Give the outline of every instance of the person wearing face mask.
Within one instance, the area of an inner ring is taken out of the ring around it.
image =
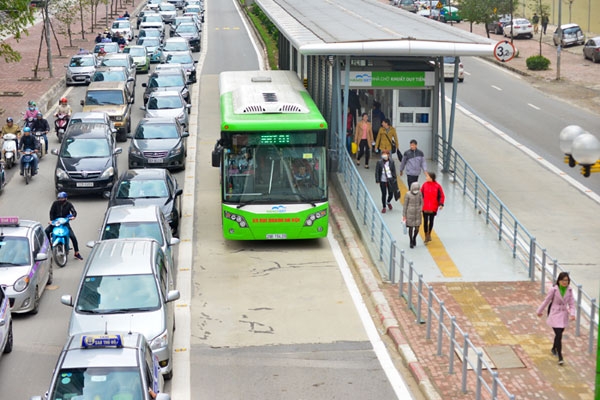
[[[376,164],[375,173],[376,182],[379,183],[381,191],[382,209],[381,213],[386,213],[387,209],[391,211],[393,207],[391,203],[392,198],[397,187],[396,176],[396,171],[394,161],[390,158],[390,154],[388,150],[383,150],[381,158]]]
[[[413,182],[411,185],[410,191],[405,195],[403,209],[403,220],[406,225],[410,242],[410,248],[414,248],[416,245],[416,241],[422,221],[421,211],[423,206],[423,197],[420,191],[420,186],[418,182]]]

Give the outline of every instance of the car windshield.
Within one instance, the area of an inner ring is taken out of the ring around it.
[[[114,23],[113,21],[112,29],[130,29],[131,26],[129,21],[115,21]]]
[[[525,25],[529,24],[529,21],[525,19],[517,19],[513,21],[514,26],[515,25]]]
[[[172,53],[167,56],[166,62],[169,63],[175,63],[188,64],[193,63],[193,59],[189,53],[175,54]]]
[[[186,7],[184,12],[187,13],[189,12],[198,13],[200,12],[200,8],[196,6],[188,6],[190,7]]]
[[[101,81],[126,81],[127,78],[124,71],[122,70],[120,71],[99,71],[95,72],[92,78],[92,81],[96,82]]]
[[[125,180],[119,184],[116,196],[117,199],[126,199],[149,198],[163,198],[168,197],[168,189],[166,183],[162,180]]]
[[[109,53],[114,52],[114,53],[118,52],[119,48],[117,43],[111,43],[113,42],[109,43],[101,43],[97,44],[94,48],[94,53],[98,53],[102,48],[106,53]]]
[[[82,283],[75,308],[79,312],[91,312],[95,314],[107,314],[140,311],[149,311],[159,309],[160,305],[160,298],[155,278],[153,274],[140,274],[138,275],[118,275],[96,276],[86,276]]]
[[[126,47],[122,52],[127,53],[134,57],[144,57],[148,54],[147,53],[146,49],[142,47],[136,47],[130,48],[132,47]]]
[[[171,42],[167,42],[163,48],[163,51],[167,52],[168,51],[188,51],[189,49],[189,45],[188,47],[187,41],[169,41]]]
[[[139,140],[146,139],[174,139],[179,138],[177,127],[174,122],[171,124],[140,124],[136,130],[134,138]]]
[[[162,246],[163,241],[159,224],[156,220],[153,222],[139,222],[113,223],[107,224],[102,233],[102,240],[114,239],[137,238],[155,239]]]
[[[185,82],[181,74],[163,74],[165,75],[160,75],[153,77],[149,80],[148,87],[152,88],[165,87],[175,87],[184,86]]]
[[[571,34],[576,34],[581,29],[578,27],[572,27],[563,30],[564,34],[568,35]]]
[[[173,5],[169,3],[162,3],[159,5],[159,9],[162,11],[176,11],[176,7]]]
[[[153,37],[158,38],[162,35],[161,34],[160,30],[156,29],[147,29],[141,31],[139,36],[140,38],[149,37]]]
[[[143,22],[158,22],[162,23],[162,17],[159,15],[149,15],[143,17]]]
[[[80,57],[74,56],[73,58],[72,56],[69,66],[72,67],[78,67],[95,66],[95,61],[93,57]]]
[[[71,158],[109,157],[111,153],[107,139],[97,138],[84,138],[70,137],[65,140],[60,153],[60,157]]]
[[[451,56],[445,56],[444,59],[444,63],[447,64],[454,64],[455,62],[455,57]]]
[[[0,236],[0,267],[8,267],[15,266],[30,265],[31,261],[31,252],[27,238],[23,237]]]
[[[177,27],[176,32],[178,33],[182,33],[182,32],[186,33],[191,32],[196,33],[197,31],[195,25],[186,23],[185,24],[181,24]]]
[[[158,38],[150,37],[139,38],[137,45],[142,45],[146,47],[157,47],[160,45],[160,41]]]
[[[52,392],[49,397],[50,400],[81,399],[101,399],[105,398],[116,399],[139,399],[143,398],[145,390],[142,384],[140,373],[136,367],[97,367],[93,368],[77,368],[61,369],[58,374],[58,378]]]
[[[85,105],[122,105],[126,104],[125,100],[123,96],[123,92],[119,90],[96,90],[92,91],[88,91],[86,95]]]
[[[116,66],[128,67],[128,61],[126,58],[120,57],[118,58],[104,58],[101,63],[101,66],[118,67]]]
[[[180,96],[154,96],[149,99],[147,108],[150,110],[169,109],[178,109],[183,107],[182,100]]]
[[[177,17],[175,20],[175,27],[182,23],[194,23],[194,21],[192,17]]]

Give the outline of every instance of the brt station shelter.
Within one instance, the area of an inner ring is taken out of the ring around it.
[[[492,56],[495,44],[488,39],[374,0],[254,0],[279,30],[279,69],[297,71],[330,126],[329,149],[342,149],[346,140],[346,113],[349,107],[357,122],[363,112],[372,113],[373,105],[379,103],[383,112],[398,132],[400,150],[407,150],[410,139],[416,139],[426,155],[437,161],[435,138],[440,137],[452,147],[454,113],[456,100],[458,65],[455,61],[451,99],[450,117],[446,115],[443,56]],[[332,150],[330,162],[334,162],[336,152]]]

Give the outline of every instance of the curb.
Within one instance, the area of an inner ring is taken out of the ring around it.
[[[380,290],[378,282],[369,265],[368,259],[365,258],[358,245],[347,221],[345,217],[342,216],[345,211],[330,203],[331,215],[333,220],[341,235],[346,246],[350,253],[352,263],[358,272],[361,280],[367,289],[377,312],[380,321],[385,329],[385,333],[394,343],[396,350],[401,357],[414,378],[417,382],[422,393],[428,400],[441,400],[442,398],[435,388],[425,370],[418,360],[415,354],[400,330],[398,323],[382,291]]]

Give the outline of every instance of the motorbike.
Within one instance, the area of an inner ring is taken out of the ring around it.
[[[55,130],[59,143],[61,143],[66,130],[66,128],[68,124],[69,118],[68,114],[65,114],[61,113],[56,115],[56,118],[54,122],[55,128]]]
[[[45,154],[45,144],[44,135],[47,135],[48,131],[35,131],[37,132],[32,132],[38,141],[40,146],[39,156],[39,160],[41,160]]]
[[[68,215],[66,218],[62,217],[56,219],[51,222],[53,228],[51,234],[52,257],[54,261],[59,267],[63,267],[66,265],[68,258],[68,254],[70,250],[69,242],[70,232],[68,224],[73,215]]]
[[[5,134],[3,138],[4,140],[2,147],[3,158],[7,169],[11,169],[16,162],[17,154],[17,136],[14,134]]]
[[[33,166],[33,161],[35,156],[35,152],[30,149],[25,149],[22,153],[21,160],[22,165],[23,163],[23,175],[25,179],[26,184],[28,184],[32,177],[34,173]]]

